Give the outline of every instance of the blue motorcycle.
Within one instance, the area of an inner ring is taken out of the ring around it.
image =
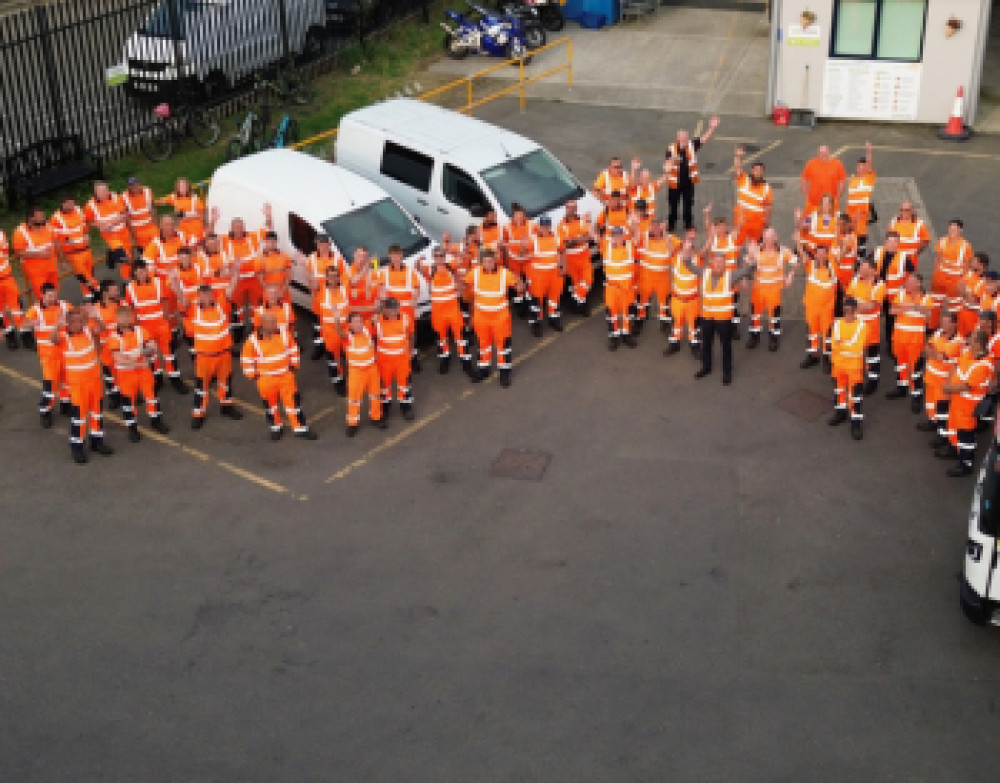
[[[470,19],[453,10],[445,10],[445,15],[452,24],[442,22],[441,26],[446,32],[444,46],[447,54],[454,59],[461,59],[472,53],[529,61],[528,50],[544,46],[545,34],[540,24],[533,22],[524,22],[517,16],[509,13],[495,14],[480,6],[469,3],[470,8],[480,16],[477,20]]]

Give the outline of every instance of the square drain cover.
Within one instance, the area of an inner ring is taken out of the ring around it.
[[[815,421],[826,413],[832,411],[832,396],[824,396],[806,389],[798,389],[777,402],[777,407],[808,421]]]
[[[498,455],[491,466],[490,475],[494,477],[537,481],[541,480],[552,456],[550,453],[542,451],[504,449]]]

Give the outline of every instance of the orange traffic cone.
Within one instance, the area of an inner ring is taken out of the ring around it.
[[[964,110],[964,88],[959,86],[952,112],[945,127],[938,132],[939,139],[955,141],[963,141],[969,139],[971,135],[971,129],[963,124]]]

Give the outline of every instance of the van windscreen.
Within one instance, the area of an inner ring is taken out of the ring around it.
[[[389,245],[400,244],[406,257],[429,246],[429,240],[390,197],[324,222],[323,228],[346,259],[350,259],[358,246],[365,246],[370,254],[385,259]]]
[[[540,149],[481,171],[481,176],[507,214],[511,213],[512,203],[522,204],[530,218],[560,206],[569,200],[577,199],[585,195],[585,191],[566,169],[544,149]]]

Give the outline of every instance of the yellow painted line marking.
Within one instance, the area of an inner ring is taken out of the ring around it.
[[[326,479],[325,483],[332,483],[345,477],[359,467],[363,466],[372,458],[404,441],[440,417],[452,408],[452,404],[447,404],[433,413],[413,423],[397,434],[387,439],[370,450],[363,456]]]
[[[296,497],[289,489],[277,483],[244,469],[220,460],[215,460],[216,465],[246,480],[281,494],[287,494]],[[172,438],[144,428],[143,436],[160,443],[175,448],[203,462],[212,461],[212,457],[208,454],[192,447],[184,445]],[[26,385],[36,388],[41,388],[41,382],[8,367],[0,365],[0,372]],[[124,421],[118,414],[107,412],[103,414],[105,419],[120,426],[125,427]],[[305,496],[300,496],[300,501],[308,498]]]
[[[918,148],[899,147],[888,145],[872,145],[872,149],[890,152],[913,153],[922,155],[943,156],[949,156],[991,160],[995,162],[1000,160],[1000,156],[995,154],[971,152],[965,152],[954,150],[922,149]],[[864,145],[854,144],[842,146],[834,155],[838,155],[851,148],[864,149]]]
[[[775,149],[783,143],[782,140],[776,140],[759,151],[743,158],[743,165],[745,172],[749,167],[749,165],[755,160],[767,154]],[[735,168],[731,165],[725,174],[730,174],[734,173]]]
[[[851,145],[844,145],[831,153],[831,156],[835,158],[839,158],[844,152],[851,148]]]
[[[321,420],[327,416],[335,411],[340,406],[334,405],[330,405],[317,413],[309,417],[309,421],[314,423]]]
[[[222,468],[246,480],[259,485],[277,493],[286,493],[291,494],[289,490],[283,486],[230,463],[224,461],[220,461],[216,463]]]

